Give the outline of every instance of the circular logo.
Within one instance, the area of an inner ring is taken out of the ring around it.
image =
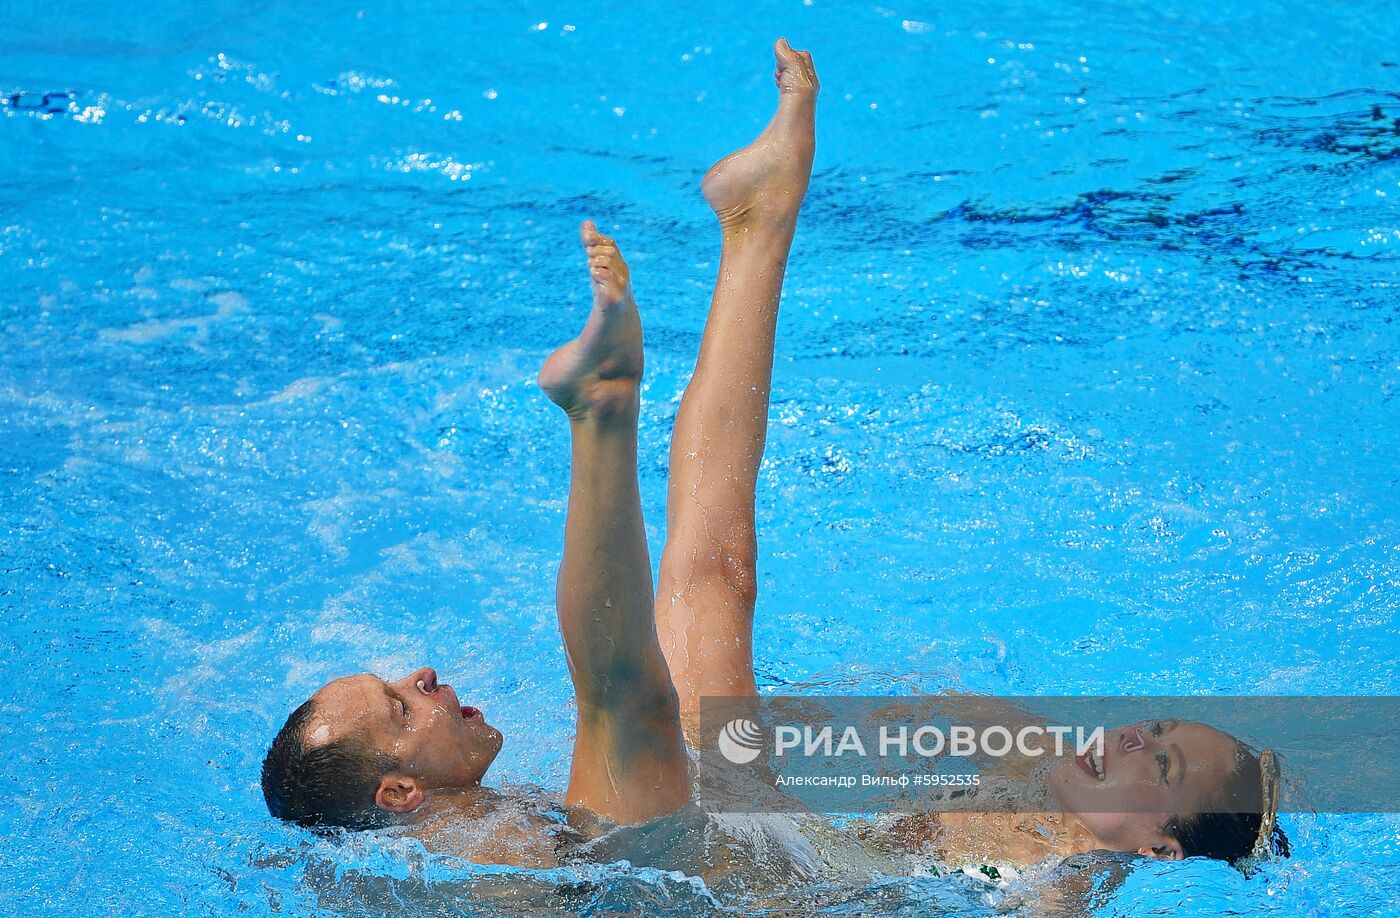
[[[719,732],[718,747],[723,756],[732,763],[740,765],[749,763],[756,759],[762,751],[763,741],[763,733],[761,728],[750,720],[739,718],[731,721]]]

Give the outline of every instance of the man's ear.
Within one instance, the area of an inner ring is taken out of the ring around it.
[[[1184,851],[1179,841],[1173,838],[1164,836],[1158,845],[1150,846],[1143,846],[1138,849],[1138,855],[1168,860],[1184,860]]]
[[[412,811],[422,804],[425,794],[422,786],[416,777],[396,772],[391,772],[382,778],[375,794],[375,802],[382,809],[392,812],[404,813]]]

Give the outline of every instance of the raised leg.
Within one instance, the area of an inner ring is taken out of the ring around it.
[[[780,39],[775,45],[778,110],[755,142],[718,162],[704,177],[702,191],[721,222],[721,256],[718,276],[696,367],[677,414],[671,445],[666,541],[656,602],[657,630],[676,690],[687,735],[696,738],[699,699],[705,695],[743,696],[756,694],[752,657],[752,628],[756,591],[755,485],[765,443],[776,324],[782,284],[799,210],[808,185],[815,146],[814,125],[818,82],[810,56]]]
[[[600,234],[591,221],[580,227],[592,282],[593,308],[580,335],[553,353],[539,372],[540,387],[569,417],[572,449],[564,550],[555,594],[558,618],[577,699],[577,730],[566,802],[583,805],[618,823],[637,823],[678,808],[688,799],[690,786],[676,697],[659,645],[654,622],[651,572],[637,480],[637,424],[640,380],[643,367],[642,331],[626,265],[614,241]]]

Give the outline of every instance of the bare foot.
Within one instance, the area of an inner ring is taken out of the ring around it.
[[[740,226],[769,219],[794,224],[808,185],[815,146],[814,125],[816,100],[820,87],[809,52],[793,50],[785,38],[774,44],[776,63],[775,81],[779,90],[778,109],[760,136],[746,147],[719,160],[702,180],[702,193],[724,226]]]
[[[637,411],[643,362],[642,328],[630,284],[630,272],[614,240],[599,233],[593,221],[583,221],[579,232],[587,253],[593,296],[593,308],[580,335],[555,351],[542,366],[537,379],[545,394],[574,420],[602,420]]]

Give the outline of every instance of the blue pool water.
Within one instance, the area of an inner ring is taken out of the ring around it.
[[[5,4],[0,53],[0,651],[3,914],[481,914],[624,909],[685,915],[760,905],[680,873],[613,863],[543,874],[472,867],[373,836],[335,845],[269,820],[256,783],[262,751],[292,705],[329,678],[366,669],[393,676],[430,661],[507,734],[493,781],[564,787],[572,700],[551,606],[568,473],[564,425],[532,384],[543,355],[575,331],[587,304],[576,222],[595,217],[629,254],[650,350],[640,467],[655,559],[660,550],[668,428],[694,357],[719,247],[696,183],[709,162],[753,136],[772,110],[771,38],[813,50],[823,83],[816,171],[788,274],[768,450],[758,501],[762,562],[757,657],[763,691],[867,694],[957,689],[1003,694],[1400,693],[1400,474],[1400,21],[1391,4],[1057,2],[601,4],[98,2]],[[1400,817],[1284,816],[1297,856],[1247,879],[1219,864],[1142,865],[1092,905],[1101,915],[1397,913]],[[790,908],[850,914],[988,913],[999,907],[968,881],[920,875],[811,880],[777,897]]]

